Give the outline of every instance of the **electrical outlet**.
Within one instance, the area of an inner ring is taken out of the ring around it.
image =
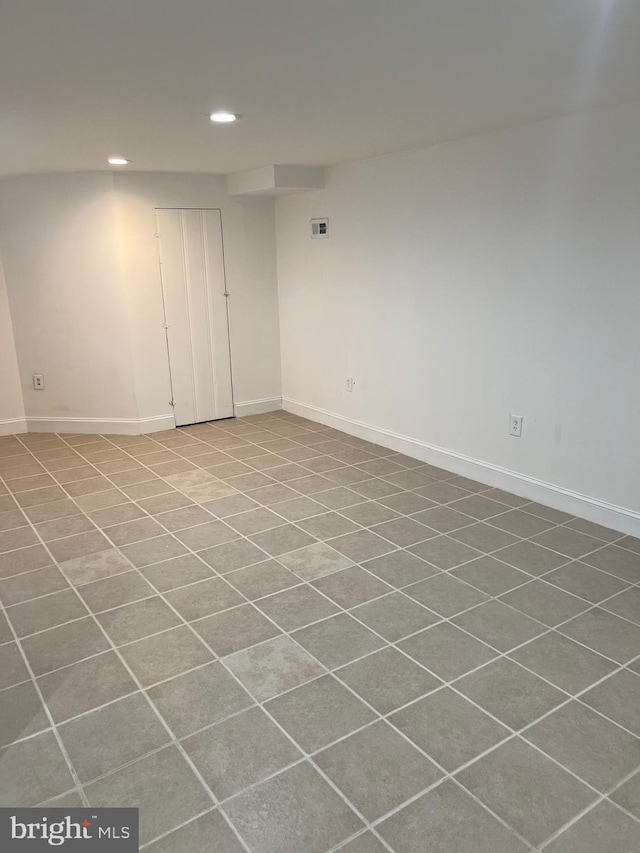
[[[33,374],[33,386],[34,390],[44,390],[44,376],[41,374]]]
[[[509,425],[509,435],[516,437],[521,437],[522,433],[522,428],[523,416],[515,414],[510,414]]]
[[[345,389],[348,393],[353,391],[354,381],[352,377],[348,377],[346,380],[345,385]]]

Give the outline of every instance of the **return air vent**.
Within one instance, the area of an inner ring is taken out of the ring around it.
[[[324,218],[320,219],[311,219],[311,238],[328,238],[328,226],[329,222],[328,218]]]

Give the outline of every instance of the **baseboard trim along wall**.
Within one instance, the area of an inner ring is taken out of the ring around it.
[[[522,474],[465,455],[327,411],[318,407],[283,397],[282,408],[286,411],[324,424],[371,442],[421,460],[427,463],[554,508],[636,537],[640,537],[640,512],[622,507]]]
[[[27,432],[27,423],[25,418],[14,418],[8,419],[0,420],[0,436],[4,436],[25,433]]]
[[[265,398],[251,401],[237,402],[234,405],[234,417],[243,417],[256,414],[262,414],[282,409],[282,397],[273,397],[271,398]]]
[[[97,434],[120,434],[133,435],[150,433],[175,428],[175,421],[173,413],[140,419],[112,419],[44,417],[28,417],[24,419],[12,419],[0,422],[0,435],[30,432],[47,432]],[[240,417],[280,410],[282,406],[282,397],[273,397],[235,403],[233,416]]]
[[[48,432],[94,434],[112,434],[133,435],[151,433],[175,428],[175,419],[173,414],[157,416],[139,419],[106,419],[84,418],[56,418],[26,417],[26,432]]]

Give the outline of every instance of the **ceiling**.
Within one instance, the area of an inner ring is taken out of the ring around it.
[[[605,105],[640,100],[640,2],[636,0],[0,0],[0,175],[105,169],[107,156],[128,156],[137,170],[224,173],[274,163],[326,165],[424,145]],[[235,125],[213,126],[207,114],[221,106],[244,115]]]

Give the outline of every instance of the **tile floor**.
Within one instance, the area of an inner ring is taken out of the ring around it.
[[[0,804],[22,806],[46,804],[140,807],[142,847],[152,853],[319,853],[323,851],[424,853],[515,853],[540,849],[552,853],[623,853],[640,850],[640,541],[574,518],[286,413],[281,412],[138,437],[34,434],[0,440]]]

